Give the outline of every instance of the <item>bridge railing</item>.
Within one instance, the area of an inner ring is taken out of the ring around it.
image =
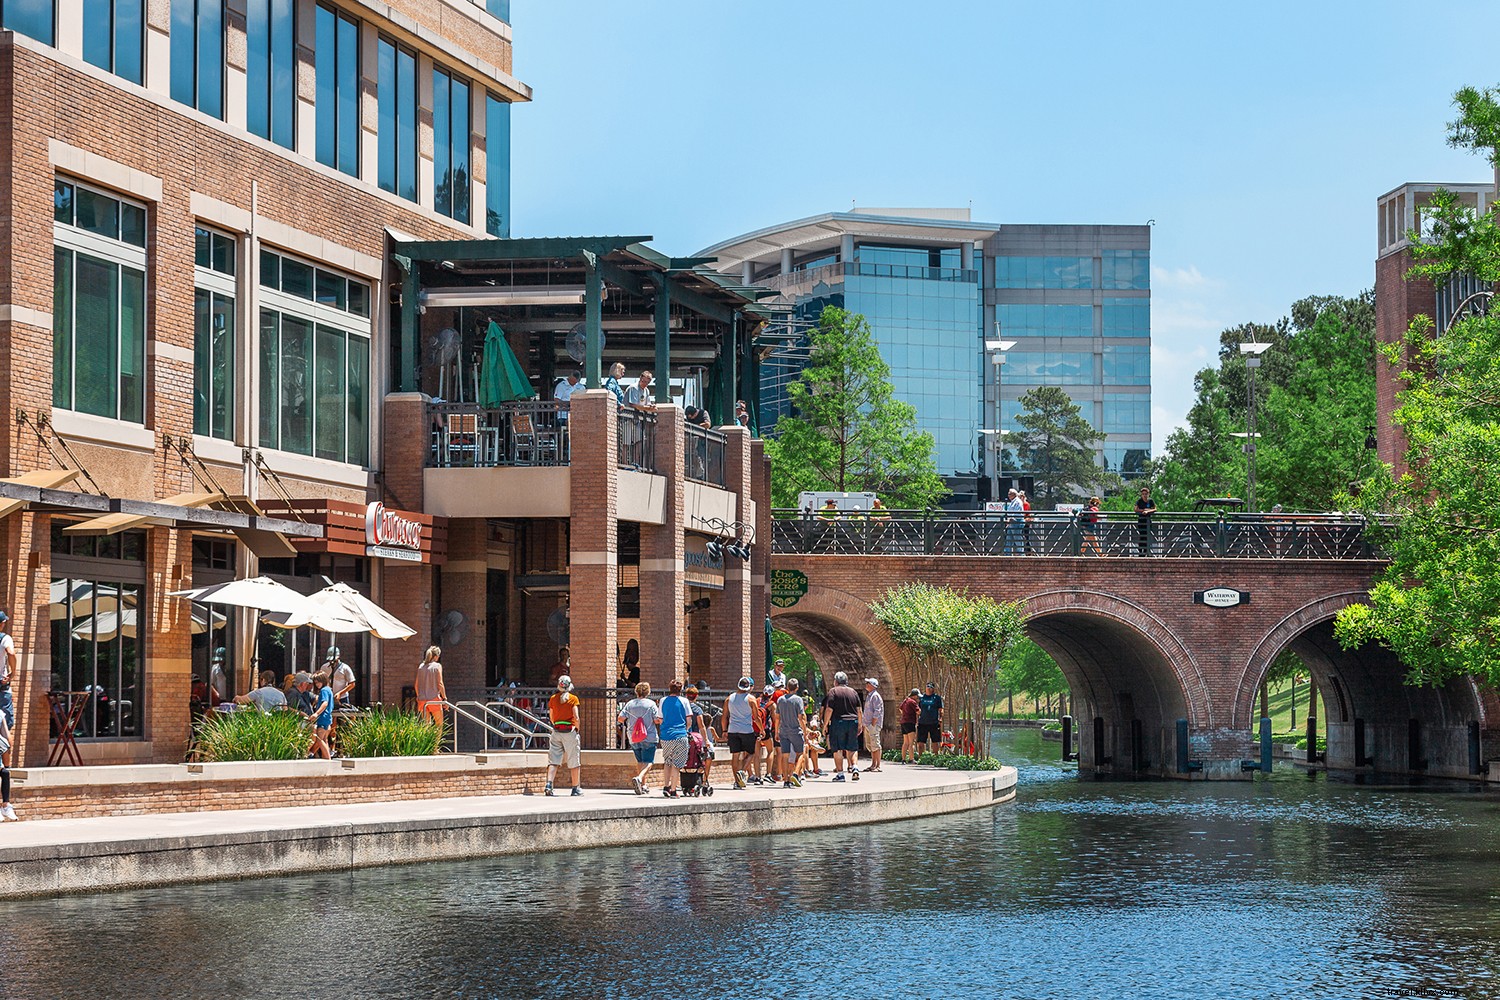
[[[1132,512],[1100,512],[1096,522],[1069,513],[1035,512],[1028,513],[889,510],[872,515],[859,512],[842,512],[835,518],[814,511],[778,510],[773,513],[773,553],[814,554],[1136,557],[1320,559],[1366,559],[1378,557],[1366,535],[1367,522],[1360,516],[1341,514],[1237,514],[1158,512],[1144,529]]]

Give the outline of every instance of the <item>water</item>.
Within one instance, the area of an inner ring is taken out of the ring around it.
[[[1455,785],[1361,786],[1288,773],[1251,784],[1079,783],[1032,731],[1001,735],[998,754],[1023,768],[1018,803],[958,816],[814,833],[458,863],[0,904],[0,985],[13,997],[663,997],[760,998],[1151,997],[1500,997],[1499,796]]]

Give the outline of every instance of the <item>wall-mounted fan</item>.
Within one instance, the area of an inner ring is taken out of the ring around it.
[[[568,334],[565,343],[566,352],[573,361],[580,363],[584,362],[586,358],[587,342],[586,328],[582,322],[572,328]],[[605,342],[603,331],[601,331],[600,340],[601,352]]]
[[[451,610],[441,615],[434,624],[434,629],[439,645],[446,647],[454,647],[461,644],[467,636],[469,629],[469,623],[467,618],[461,611]]]
[[[549,636],[555,645],[561,647],[569,645],[570,630],[569,609],[566,605],[553,610],[546,622],[546,628]]]

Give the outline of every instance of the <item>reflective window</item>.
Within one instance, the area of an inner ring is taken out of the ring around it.
[[[470,220],[470,181],[469,150],[470,122],[468,85],[440,70],[433,70],[434,207],[437,212],[466,225]]]
[[[234,237],[203,227],[195,227],[195,266],[232,276],[236,273],[236,245]]]
[[[139,423],[143,420],[145,352],[145,208],[76,183],[58,179],[54,191],[54,305],[53,403],[56,407]]]
[[[1101,280],[1103,289],[1149,289],[1149,250],[1104,250],[1102,254],[1102,265]]]
[[[314,301],[321,305],[367,318],[370,314],[369,285],[361,280],[347,277],[341,273],[320,268],[269,249],[262,248],[260,285],[298,298]]]
[[[1150,300],[1142,298],[1105,297],[1102,304],[1103,337],[1143,337],[1150,335]]]
[[[1003,376],[1005,385],[1057,385],[1092,384],[1094,372],[1093,353],[1086,351],[1032,351],[1012,350],[1006,354]]]
[[[510,0],[485,0],[484,5],[489,13],[508,23],[510,22],[510,8],[511,4]]]
[[[218,118],[223,118],[224,58],[224,0],[171,0],[170,67],[170,91],[172,99]]]
[[[234,237],[198,226],[195,230],[194,399],[194,433],[231,441],[234,436],[236,349],[235,295],[236,245]]]
[[[417,155],[416,151],[417,119],[415,82],[416,58],[411,52],[381,37],[377,51],[378,149],[378,183],[381,188],[413,202],[418,200],[416,177]]]
[[[889,264],[916,267],[961,268],[962,256],[959,248],[904,247],[863,244],[856,248],[855,259],[866,263]]]
[[[0,0],[0,28],[13,30],[49,45],[55,44],[55,9],[54,0]]]
[[[1144,473],[1146,464],[1150,457],[1150,448],[1143,444],[1126,444],[1105,442],[1102,447],[1105,467],[1110,471],[1116,472],[1126,478],[1134,478]]]
[[[1104,394],[1103,405],[1103,426],[1099,429],[1108,434],[1149,434],[1151,430],[1150,396],[1146,394],[1114,394]]]
[[[486,231],[493,236],[507,238],[510,234],[510,132],[511,104],[487,94],[486,107]]]
[[[295,44],[295,0],[247,0],[247,126],[250,131],[287,148],[295,148],[296,59]]]
[[[1035,256],[1029,257],[1004,256],[995,258],[995,288],[1089,289],[1093,287],[1093,258],[1089,256]]]
[[[83,0],[83,56],[86,61],[137,84],[142,83],[142,57],[144,22],[144,0]]]
[[[1103,373],[1105,385],[1150,385],[1150,347],[1143,346],[1106,345],[1103,350]]]
[[[62,576],[51,579],[51,686],[54,691],[77,692],[68,697],[87,699],[75,735],[82,739],[138,736],[143,703],[141,686],[141,624],[145,619],[144,588],[141,583],[105,579],[113,572],[105,566],[83,577]],[[89,547],[90,556],[122,560],[120,576],[126,575],[122,552],[124,539],[117,545]],[[132,538],[135,564],[141,561],[142,540]],[[128,575],[140,577],[139,566],[128,567],[137,571]],[[110,548],[108,556],[98,549]]]
[[[316,9],[316,64],[317,98],[315,115],[317,128],[316,155],[320,162],[354,176],[359,174],[359,29],[358,22],[320,4]]]
[[[1063,304],[1053,305],[1031,304],[1003,304],[996,305],[996,315],[1003,337],[1093,337],[1093,306],[1085,304]]]

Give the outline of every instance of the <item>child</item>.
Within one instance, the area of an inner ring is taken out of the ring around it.
[[[312,678],[316,693],[313,707],[306,717],[312,720],[314,730],[313,755],[325,759],[331,759],[331,753],[328,741],[329,733],[332,727],[333,707],[333,694],[330,684],[330,675],[325,671],[319,671]]]

